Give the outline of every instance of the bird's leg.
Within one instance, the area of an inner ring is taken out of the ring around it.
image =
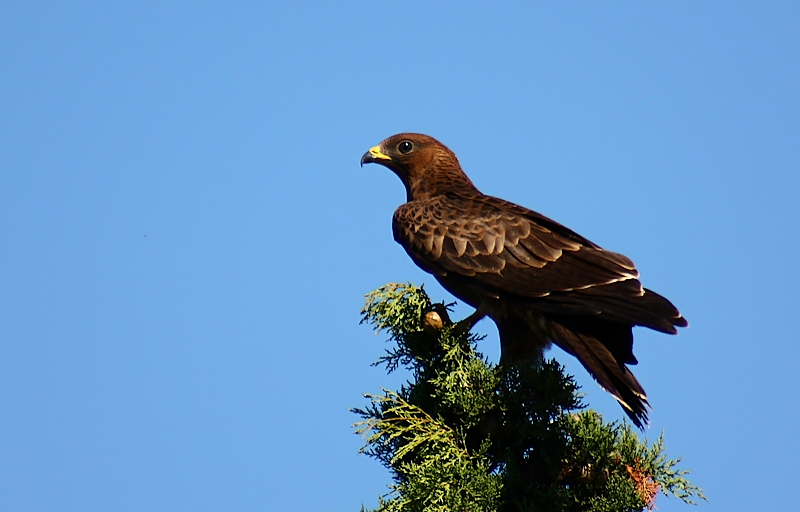
[[[472,314],[462,320],[458,322],[458,327],[464,330],[464,332],[468,332],[481,320],[487,315],[487,311],[482,303]]]

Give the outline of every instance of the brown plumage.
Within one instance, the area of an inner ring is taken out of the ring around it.
[[[390,169],[402,180],[407,192],[407,202],[394,211],[393,236],[419,267],[435,276],[445,289],[477,310],[472,322],[487,314],[497,324],[501,345],[501,365],[541,359],[543,350],[552,342],[577,358],[600,385],[617,399],[635,424],[640,427],[647,421],[647,398],[643,389],[626,365],[634,364],[632,326],[639,325],[672,335],[689,324],[666,298],[641,287],[635,266],[627,257],[603,249],[569,229],[535,212],[504,200],[482,194],[464,173],[454,153],[438,141],[426,135],[405,133],[390,137],[364,154],[360,163],[378,163]]]

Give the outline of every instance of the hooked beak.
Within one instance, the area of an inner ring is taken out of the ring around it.
[[[391,161],[391,157],[382,152],[379,146],[375,146],[363,155],[360,161],[362,168],[365,163],[381,163],[387,161]]]

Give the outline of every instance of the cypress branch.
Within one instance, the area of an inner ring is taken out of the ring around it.
[[[478,337],[450,320],[446,303],[433,303],[423,289],[409,284],[388,284],[368,294],[362,320],[387,333],[392,344],[378,361],[390,373],[402,367],[410,371],[411,378],[399,391],[383,390],[383,395],[365,395],[370,404],[354,411],[363,419],[354,425],[367,444],[361,450],[390,468],[393,478],[389,493],[380,499],[378,512],[457,511],[637,511],[653,508],[658,492],[692,504],[706,496],[685,478],[689,471],[677,468],[681,459],[668,459],[664,452],[663,432],[653,444],[641,440],[628,423],[604,422],[599,414],[584,407],[572,376],[565,375],[563,367],[553,360],[536,365],[503,368],[489,363],[477,350]]]

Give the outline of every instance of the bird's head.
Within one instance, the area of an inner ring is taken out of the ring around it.
[[[430,136],[413,133],[402,133],[389,137],[368,151],[361,157],[361,165],[368,163],[377,163],[390,169],[401,179],[406,188],[409,201],[422,199],[453,190],[466,187],[474,190],[474,187],[462,170],[456,156],[449,148]]]

